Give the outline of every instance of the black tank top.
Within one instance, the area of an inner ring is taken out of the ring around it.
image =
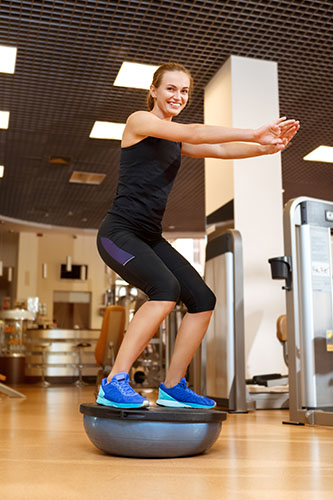
[[[162,220],[165,210],[169,194],[180,166],[181,156],[181,143],[153,137],[147,137],[138,143],[121,149],[121,154],[118,187],[112,207],[108,213],[116,217],[118,226],[123,218],[125,227],[136,230],[156,234],[162,231]]]

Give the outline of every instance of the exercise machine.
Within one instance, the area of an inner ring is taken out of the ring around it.
[[[243,265],[242,242],[240,231],[218,227],[209,234],[206,250],[205,280],[216,295],[217,299],[216,307],[201,348],[201,391],[216,400],[219,407],[233,413],[245,413],[250,410],[265,409],[287,408],[289,396],[287,386],[288,378],[279,374],[273,374],[256,376],[246,381],[245,374],[244,307],[243,290]],[[277,336],[282,344],[281,327],[281,320],[277,320]]]
[[[205,280],[216,295],[217,299],[216,307],[201,348],[201,385],[203,392],[217,401],[219,407],[235,413],[244,413],[253,408],[248,400],[245,382],[244,316],[243,293],[243,264],[241,235],[238,230],[218,228],[208,235],[206,251]]]
[[[284,209],[284,226],[285,256],[269,259],[273,279],[285,279],[284,289],[286,294],[289,382],[289,407],[290,419],[288,423],[295,424],[308,424],[333,425],[333,309],[332,264],[333,203],[308,197],[300,197],[288,202]]]

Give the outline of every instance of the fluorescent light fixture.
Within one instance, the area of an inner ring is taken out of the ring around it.
[[[15,71],[16,56],[17,54],[17,48],[13,47],[4,46],[0,45],[0,72],[13,74]]]
[[[9,123],[9,114],[11,114],[7,111],[0,111],[0,129],[8,129]]]
[[[71,272],[72,270],[72,261],[71,256],[67,256],[66,259],[66,270],[67,272]]]
[[[102,183],[106,176],[106,174],[94,173],[85,172],[79,171],[73,171],[73,172],[69,180],[70,183],[91,184],[89,185],[99,185]]]
[[[100,121],[96,121],[93,127],[89,136],[90,138],[103,139],[108,139],[121,140],[122,136],[125,126],[125,124],[119,123],[108,122]]]
[[[309,161],[315,161],[333,163],[333,147],[331,146],[327,146],[321,145],[304,157],[303,159]]]
[[[2,165],[0,165],[0,177],[1,179],[4,175],[4,166]]]
[[[80,279],[82,280],[86,280],[87,278],[87,266],[85,265],[81,265],[80,268]]]
[[[113,86],[119,86],[142,89],[149,89],[152,81],[154,72],[156,71],[159,66],[142,64],[137,63],[123,62],[118,74],[114,82]]]

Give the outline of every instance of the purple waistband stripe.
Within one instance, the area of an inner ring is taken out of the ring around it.
[[[129,261],[135,257],[129,253],[121,249],[113,242],[109,239],[102,236],[101,241],[103,246],[107,253],[115,260],[122,265],[124,265],[129,262]]]

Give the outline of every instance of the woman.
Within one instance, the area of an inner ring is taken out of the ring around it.
[[[197,394],[188,388],[184,377],[188,366],[206,331],[215,305],[215,296],[192,266],[161,236],[162,228],[161,223],[168,197],[180,164],[181,155],[230,159],[245,158],[276,153],[284,149],[299,127],[298,121],[283,118],[257,129],[237,129],[197,124],[179,124],[171,121],[186,107],[193,85],[191,75],[185,67],[175,63],[168,63],[159,67],[155,73],[148,97],[148,111],[137,111],[128,118],[123,134],[118,188],[113,205],[100,228],[97,241],[99,252],[104,262],[126,281],[144,291],[150,299],[141,306],[130,323],[109,376],[102,381],[97,400],[99,404],[124,408],[134,408],[148,406],[149,402],[130,387],[128,373],[133,363],[151,339],[162,321],[171,311],[180,298],[188,310],[179,328],[173,354],[165,381],[160,386],[157,405],[176,407],[214,408],[215,401]]]

